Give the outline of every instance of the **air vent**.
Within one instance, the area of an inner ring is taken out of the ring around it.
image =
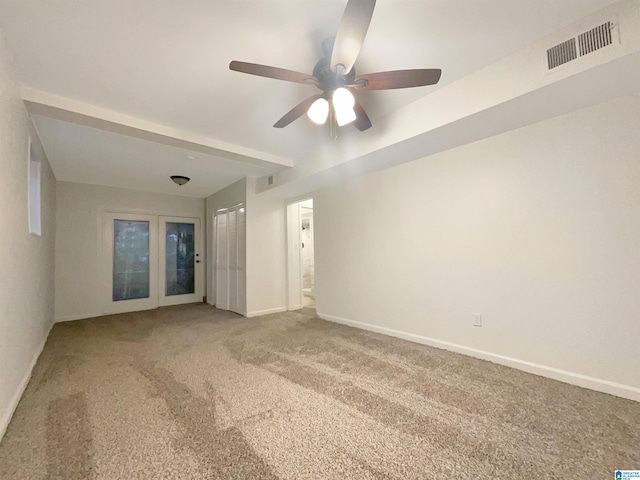
[[[563,42],[550,48],[546,51],[547,61],[547,67],[549,71],[609,45],[613,44],[613,34],[614,22],[608,21],[588,31],[582,33],[577,36]]]
[[[553,47],[547,50],[548,67],[550,70],[564,64],[577,58],[577,51],[575,41],[575,37],[571,39]]]
[[[593,29],[583,33],[578,36],[578,41],[580,53],[580,57],[609,45],[612,44],[612,29],[613,27],[611,22],[607,22]]]
[[[274,177],[273,175],[269,175],[267,179],[268,186],[269,185],[273,185],[274,181]]]

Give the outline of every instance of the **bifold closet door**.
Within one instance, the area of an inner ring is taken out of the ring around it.
[[[227,212],[220,212],[215,216],[216,242],[216,308],[227,310],[229,309],[228,294],[228,243],[227,224],[228,216]]]
[[[238,206],[233,208],[217,211],[214,222],[214,236],[216,243],[215,247],[216,253],[215,257],[216,261],[215,269],[216,275],[216,307],[222,309],[233,311],[244,315],[246,308],[246,272],[245,231],[245,210],[243,206]]]
[[[238,251],[237,218],[237,210],[230,210],[228,213],[228,260],[229,266],[228,289],[228,299],[229,297],[228,309],[231,311],[237,312],[238,308],[238,269],[237,255]]]
[[[239,314],[246,315],[246,231],[245,208],[242,207],[237,210],[237,265],[237,304],[238,308],[234,311]]]

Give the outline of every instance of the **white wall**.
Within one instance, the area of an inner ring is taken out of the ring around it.
[[[263,195],[256,195],[255,190],[256,179],[247,178],[247,208],[246,212],[247,244],[247,316],[253,316],[286,310],[286,245],[285,214],[286,208],[284,200],[267,197]]]
[[[246,203],[246,189],[247,181],[245,177],[210,196],[206,200],[206,226],[207,270],[207,300],[211,305],[215,304],[216,292],[214,269],[212,267],[214,258],[213,253],[213,217],[217,210],[232,207],[242,203]]]
[[[640,400],[640,245],[640,96],[632,96],[547,121],[318,191],[314,195],[317,310],[324,318],[349,323],[448,348],[578,384]],[[473,313],[483,314],[484,325],[480,328],[471,326]]]
[[[3,253],[0,272],[0,439],[4,433],[16,405],[30,377],[31,370],[43,346],[53,321],[54,289],[53,284],[54,270],[55,212],[56,184],[55,179],[19,94],[14,64],[0,32],[0,173],[0,249]],[[41,163],[41,192],[42,236],[38,237],[29,234],[27,178],[28,174],[28,148],[29,136]]]
[[[56,322],[96,316],[103,313],[98,294],[98,283],[99,232],[102,219],[102,212],[109,211],[191,217],[200,218],[201,225],[205,225],[205,203],[204,199],[152,193],[126,189],[63,182],[59,182],[57,198],[57,218],[55,290],[56,303],[55,314]],[[205,282],[205,268],[202,268],[200,281]],[[206,255],[200,251],[203,265],[206,265]]]

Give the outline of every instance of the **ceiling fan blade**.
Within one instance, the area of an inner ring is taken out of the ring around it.
[[[298,118],[306,113],[313,102],[318,99],[324,95],[313,95],[303,101],[288,112],[274,124],[274,128],[282,128],[288,125]]]
[[[232,61],[229,66],[230,70],[236,71],[244,73],[276,79],[299,83],[317,84],[317,79],[311,75],[285,69],[257,64],[236,61]]]
[[[405,70],[382,72],[362,75],[355,78],[353,87],[358,90],[375,90],[396,89],[423,86],[436,84],[440,80],[441,74],[441,69],[417,69],[413,70]]]
[[[331,70],[343,75],[350,72],[358,56],[368,29],[373,13],[376,1],[374,0],[349,0],[345,8],[341,21],[339,29],[336,35],[330,62]]]
[[[356,114],[356,120],[352,123],[358,130],[362,131],[366,130],[372,126],[372,124],[368,116],[362,106],[356,101],[354,105],[354,110]]]

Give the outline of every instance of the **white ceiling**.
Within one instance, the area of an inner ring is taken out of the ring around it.
[[[70,123],[37,115],[31,115],[48,157],[54,160],[55,173],[58,180],[80,183],[137,189],[154,192],[200,197],[204,197],[246,176],[261,176],[275,172],[274,168],[265,168],[171,146]],[[191,178],[190,182],[183,186],[176,185],[170,179],[170,175],[183,175]]]
[[[315,153],[333,142],[325,128],[314,126],[304,117],[284,129],[272,128],[273,123],[301,100],[316,92],[316,88],[228,71],[230,60],[241,60],[309,72],[319,58],[321,39],[335,34],[346,0],[187,0],[179,2],[172,0],[0,0],[0,29],[14,55],[20,80],[27,87],[199,136],[301,163],[316,161]],[[443,68],[440,85],[399,91],[359,92],[358,96],[373,122],[481,68],[582,17],[615,2],[607,0],[378,0],[373,19],[356,67],[359,73],[408,68]],[[259,166],[158,144],[52,118],[36,117],[35,122],[58,180],[93,183],[175,193],[175,188],[166,178],[171,174],[184,174],[199,180],[180,193],[204,197],[243,176],[262,176],[283,166]],[[362,134],[349,126],[337,141],[342,143],[354,135],[374,137],[373,129]]]

